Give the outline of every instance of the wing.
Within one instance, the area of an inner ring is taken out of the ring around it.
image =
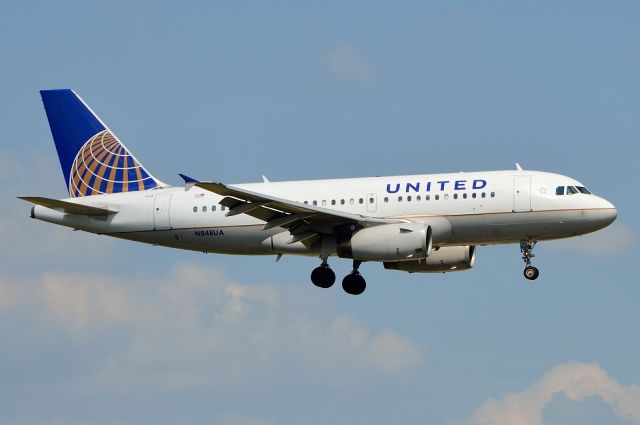
[[[92,206],[85,205],[54,199],[42,197],[18,197],[18,198],[34,204],[42,206],[69,214],[96,216],[101,216],[113,214],[116,214],[118,211]]]
[[[293,235],[289,243],[302,242],[309,246],[316,242],[322,234],[334,234],[343,225],[355,225],[363,227],[367,227],[380,224],[404,222],[406,220],[378,218],[315,206],[272,196],[214,182],[198,182],[193,185],[225,197],[219,203],[229,208],[227,216],[246,214],[266,222],[262,230],[280,227],[287,229]]]

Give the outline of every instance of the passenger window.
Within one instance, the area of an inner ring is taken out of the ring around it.
[[[420,201],[421,200],[421,196],[419,195],[416,196],[416,201]]]
[[[350,198],[349,203],[350,205],[354,205],[354,203],[355,203],[353,198]]]
[[[384,202],[387,203],[388,203],[389,199],[388,197],[384,197]]]
[[[313,203],[314,206],[317,206],[318,205],[317,200],[314,200]]]
[[[336,205],[336,200],[334,199],[332,200],[331,201],[331,205]]]
[[[486,193],[484,192],[482,192],[481,195],[482,198],[485,198],[486,197]]]
[[[425,198],[426,201],[429,201],[430,199],[430,195],[426,195]]]
[[[495,192],[491,192],[491,197],[494,198],[495,196]]]
[[[369,198],[369,203],[372,204],[374,203],[374,198]]]
[[[412,201],[412,197],[411,196],[407,196],[407,202],[411,202]]]
[[[203,206],[202,208],[202,212],[206,212],[207,210],[207,206]]]
[[[225,205],[221,206],[221,211],[225,211],[225,206],[223,206]]]
[[[213,211],[216,211],[216,206],[215,205],[211,207],[212,212]]]
[[[307,202],[305,199],[304,204],[308,204],[308,200]]]
[[[363,198],[359,198],[359,204],[363,204],[364,202]]]
[[[322,206],[326,206],[327,205],[327,201],[326,200],[322,200]]]
[[[439,195],[435,195],[435,200],[439,200]]]
[[[343,199],[341,199],[340,202],[341,205],[345,205],[345,200]]]
[[[473,194],[472,192],[472,198],[475,199],[477,195],[476,195],[475,191]]]
[[[558,186],[556,189],[556,195],[564,195],[564,186]]]
[[[458,195],[456,192],[453,196],[454,199],[458,199]]]
[[[196,206],[193,207],[193,212],[197,212],[198,211],[198,207]]]
[[[402,196],[398,196],[397,200],[398,198],[398,202],[402,202]]]
[[[463,199],[467,199],[467,193],[463,193]]]
[[[449,198],[449,194],[444,194],[444,200],[448,200]]]

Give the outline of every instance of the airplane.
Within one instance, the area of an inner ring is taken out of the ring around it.
[[[416,273],[442,273],[467,270],[474,266],[477,246],[519,243],[525,279],[536,280],[540,271],[532,265],[533,249],[538,241],[574,237],[605,228],[617,218],[617,211],[612,203],[591,193],[583,184],[572,178],[553,173],[525,170],[519,165],[513,170],[299,181],[272,182],[263,176],[263,182],[231,185],[213,181],[201,181],[182,174],[185,186],[173,187],[154,177],[79,96],[70,89],[40,91],[70,197],[64,199],[24,196],[19,198],[35,204],[31,209],[32,218],[92,233],[156,245],[203,252],[243,255],[300,255],[318,257],[322,263],[311,272],[311,283],[322,288],[330,288],[337,278],[327,262],[334,256],[353,260],[353,269],[341,282],[347,294],[358,295],[365,291],[366,282],[358,269],[363,262],[382,262],[385,269]]]

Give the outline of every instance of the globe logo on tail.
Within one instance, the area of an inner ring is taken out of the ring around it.
[[[158,183],[141,165],[109,130],[105,130],[96,134],[87,141],[78,152],[70,170],[69,191],[71,197],[78,197],[108,193],[139,191],[158,187]]]

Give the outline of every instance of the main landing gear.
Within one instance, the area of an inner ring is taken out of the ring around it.
[[[342,282],[342,286],[345,292],[352,295],[359,295],[363,293],[366,288],[366,281],[360,274],[358,270],[362,262],[354,259],[352,272],[345,277]],[[328,265],[326,257],[320,266],[314,269],[311,274],[311,280],[313,284],[321,288],[330,288],[334,283],[336,278],[335,274]]]
[[[321,288],[330,288],[334,284],[336,277],[335,273],[331,269],[328,264],[326,258],[324,258],[322,264],[318,267],[313,270],[311,274],[311,280],[313,284]]]
[[[362,262],[363,261],[355,260],[353,262],[353,268],[352,272],[343,279],[342,284],[344,291],[352,295],[360,295],[365,291],[366,287],[366,282],[359,272],[358,269]]]
[[[531,265],[531,258],[535,257],[532,251],[538,241],[532,241],[524,240],[520,242],[520,249],[522,253],[522,258],[526,265],[526,266],[523,272],[524,277],[529,280],[534,280],[538,278],[539,274],[539,270],[535,267]]]

